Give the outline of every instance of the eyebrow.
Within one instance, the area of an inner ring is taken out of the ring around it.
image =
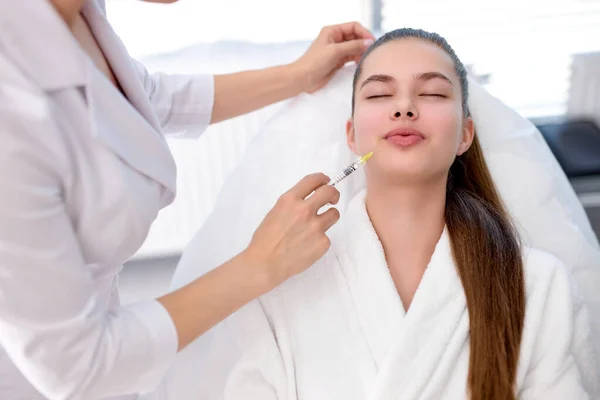
[[[428,81],[434,79],[441,79],[453,86],[454,85],[450,78],[443,74],[439,72],[427,72],[416,75],[416,79],[422,81]],[[390,83],[396,80],[391,76],[383,74],[376,74],[370,76],[361,83],[360,90],[367,84],[371,82],[375,82]]]
[[[418,80],[424,81],[428,81],[434,79],[440,79],[444,80],[451,85],[454,86],[454,85],[450,78],[443,74],[439,72],[426,72],[424,73],[418,74],[416,78]]]
[[[360,89],[361,89],[367,84],[371,82],[378,82],[387,83],[395,81],[396,80],[392,77],[388,75],[382,74],[376,74],[370,76],[361,83]]]

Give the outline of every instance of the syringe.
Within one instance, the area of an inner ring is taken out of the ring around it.
[[[372,157],[373,151],[361,157],[349,166],[343,170],[343,172],[338,175],[330,181],[329,185],[335,186],[355,171],[365,165],[367,160]]]

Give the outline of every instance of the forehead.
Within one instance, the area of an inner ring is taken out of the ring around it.
[[[420,73],[435,71],[441,72],[450,78],[453,82],[457,83],[458,79],[452,59],[445,51],[436,45],[421,39],[413,38],[402,38],[404,39],[393,40],[377,47],[369,54],[363,62],[361,75],[359,82],[373,74],[385,74],[397,78],[404,76],[413,76]]]

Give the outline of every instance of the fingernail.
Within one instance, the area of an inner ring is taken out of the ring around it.
[[[365,46],[369,46],[374,43],[374,40],[372,39],[366,39],[365,38],[364,43]]]

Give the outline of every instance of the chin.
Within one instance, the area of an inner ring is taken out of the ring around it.
[[[422,154],[404,154],[401,156],[376,160],[374,156],[371,162],[367,163],[367,173],[368,179],[380,181],[386,181],[393,184],[410,183],[411,185],[418,184],[430,184],[433,182],[445,182],[446,181],[450,165],[439,158],[441,157],[425,156]]]
[[[411,157],[403,157],[402,159],[388,160],[383,163],[381,162],[377,163],[373,161],[370,165],[368,163],[368,175],[369,179],[384,180],[388,181],[411,182],[426,181],[431,174],[431,172],[422,158],[418,159]]]

